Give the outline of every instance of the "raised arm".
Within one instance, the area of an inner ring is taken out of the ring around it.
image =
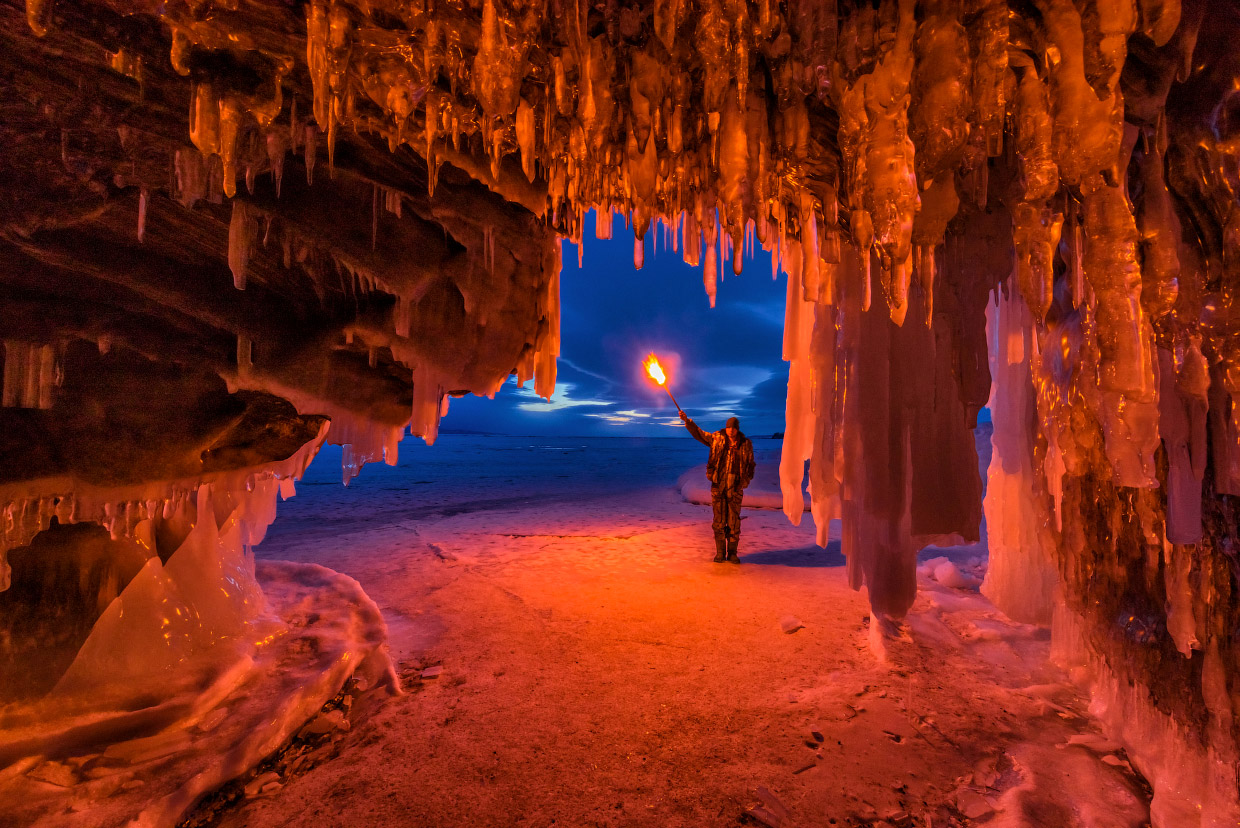
[[[708,447],[712,446],[712,439],[704,432],[682,411],[680,414],[682,421],[693,437]]]

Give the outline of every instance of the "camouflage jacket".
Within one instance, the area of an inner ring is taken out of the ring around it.
[[[686,425],[691,434],[700,442],[711,448],[706,468],[707,476],[713,486],[723,485],[726,470],[721,468],[728,441],[725,429],[708,433],[699,428],[693,421],[689,420]],[[747,487],[752,480],[755,470],[755,465],[752,442],[743,433],[738,431],[736,451],[739,458],[737,479],[741,488]]]

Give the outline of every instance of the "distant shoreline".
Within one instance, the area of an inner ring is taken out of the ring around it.
[[[637,435],[616,435],[532,434],[512,434],[464,430],[449,430],[441,428],[439,432],[439,437],[454,436],[493,437],[506,438],[537,439],[634,439],[657,440],[684,440],[686,435],[667,435],[659,436]],[[752,440],[783,440],[782,436],[766,435],[747,435]]]

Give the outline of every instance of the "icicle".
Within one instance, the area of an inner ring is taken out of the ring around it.
[[[595,228],[595,238],[602,240],[610,240],[612,237],[612,226],[613,222],[611,209],[609,205],[605,210],[601,208],[595,208],[596,223]]]
[[[523,98],[517,106],[515,130],[520,153],[522,169],[528,181],[533,182],[535,178],[535,114],[533,109]]]
[[[250,229],[246,202],[234,200],[229,228],[229,238],[228,261],[236,289],[244,291],[246,284],[248,263],[251,251]]]
[[[237,361],[238,375],[243,377],[248,375],[253,364],[252,359],[252,342],[248,337],[239,334],[237,338]]]
[[[705,258],[703,265],[703,285],[711,308],[715,308],[717,289],[716,262],[716,247],[712,240],[708,240],[706,247]]]
[[[266,134],[265,141],[267,155],[273,176],[277,198],[280,198],[284,159],[286,149],[283,131],[273,129]]]
[[[211,82],[199,82],[193,87],[189,127],[191,141],[205,159],[220,151],[220,103]]]
[[[813,302],[824,302],[829,300],[821,276],[817,210],[811,196],[804,194],[801,198],[801,241],[800,246],[802,258],[801,273],[803,288],[803,300]]]
[[[146,187],[142,187],[139,193],[137,227],[137,239],[140,244],[144,242],[148,200],[148,191]]]
[[[427,445],[433,445],[437,437],[442,408],[443,388],[424,360],[413,373],[412,411],[409,430],[416,436],[421,436]]]
[[[812,452],[814,421],[812,410],[812,376],[809,358],[814,325],[814,302],[807,301],[803,273],[805,259],[800,242],[792,242],[790,249],[783,346],[783,359],[789,363],[789,376],[786,406],[785,431],[780,464],[780,481],[784,513],[794,525],[799,525],[804,506],[804,484],[805,464]]]
[[[317,154],[317,132],[316,127],[312,124],[307,124],[304,129],[304,162],[308,185],[313,185],[313,175]]]
[[[1159,347],[1159,428],[1166,453],[1168,469],[1167,482],[1166,538],[1172,544],[1195,544],[1201,541],[1203,533],[1202,510],[1202,487],[1205,468],[1205,421],[1208,408],[1208,371],[1199,350],[1192,349],[1185,356],[1182,380],[1176,376],[1173,353]]]
[[[642,270],[644,263],[644,244],[643,240],[635,235],[634,240],[633,260],[635,270]]]
[[[26,0],[26,17],[28,25],[35,34],[40,37],[46,36],[51,18],[52,0]]]
[[[396,299],[394,318],[395,333],[401,337],[408,337],[410,332],[412,311],[412,304],[409,300],[399,294]]]
[[[544,299],[543,327],[536,345],[537,350],[535,368],[535,392],[548,401],[554,392],[557,372],[557,360],[560,350],[560,275],[562,256],[560,241],[553,255],[549,257],[551,261],[544,261],[544,271],[549,273],[547,289]]]
[[[400,191],[390,188],[384,188],[384,206],[386,210],[394,215],[399,219],[402,215],[402,199]]]

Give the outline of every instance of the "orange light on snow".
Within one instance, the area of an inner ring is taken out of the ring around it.
[[[666,385],[666,376],[662,368],[655,355],[652,352],[647,358],[644,363],[645,368],[649,376],[661,386]]]

